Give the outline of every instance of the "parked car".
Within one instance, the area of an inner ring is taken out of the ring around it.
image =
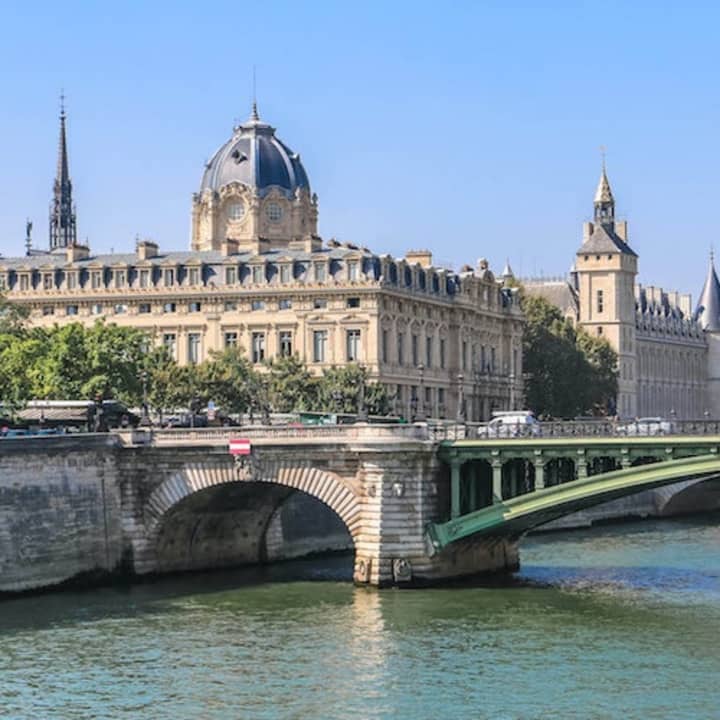
[[[184,413],[183,414],[171,416],[164,420],[163,427],[170,429],[177,428],[199,428],[208,426],[208,422],[207,415]]]
[[[505,412],[499,413],[489,422],[478,427],[478,437],[502,438],[537,436],[541,434],[541,425],[531,412]]]
[[[643,436],[664,435],[673,434],[675,430],[674,423],[661,417],[646,417],[635,419],[637,420],[622,423],[617,426],[617,433],[621,435],[634,436]]]

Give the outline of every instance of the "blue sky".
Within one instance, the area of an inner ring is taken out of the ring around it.
[[[97,251],[129,251],[137,234],[157,240],[163,248],[184,249],[189,244],[190,198],[200,181],[204,162],[229,135],[234,119],[248,116],[252,95],[252,67],[256,64],[260,113],[301,156],[320,201],[320,233],[398,255],[411,248],[429,247],[438,259],[458,266],[484,256],[498,272],[508,256],[518,275],[566,273],[581,240],[581,222],[589,218],[600,165],[599,145],[607,146],[608,169],[620,216],[629,219],[631,244],[640,255],[640,281],[698,294],[705,274],[709,246],[720,242],[716,215],[720,158],[720,100],[718,94],[720,6],[700,3],[334,2],[75,2],[4,2],[0,31],[0,253],[22,254],[25,218],[34,220],[36,246],[47,244],[47,212],[56,160],[59,90],[65,88],[69,118],[69,144],[80,235]]]

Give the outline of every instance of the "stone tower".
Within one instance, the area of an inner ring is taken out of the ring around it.
[[[231,138],[220,148],[206,165],[199,192],[193,196],[191,246],[192,250],[220,250],[224,242],[230,241],[242,251],[258,252],[269,249],[284,249],[299,244],[313,244],[317,233],[317,197],[311,193],[308,177],[298,155],[276,137],[274,128],[260,119],[255,103],[248,121],[235,127]]]
[[[720,283],[714,267],[714,258],[711,252],[707,276],[695,312],[695,318],[703,329],[708,345],[707,388],[706,399],[706,410],[713,419],[720,418]]]
[[[76,217],[72,199],[72,183],[70,179],[66,133],[66,115],[64,105],[64,100],[61,96],[60,131],[57,170],[53,188],[53,199],[50,206],[49,229],[49,251],[75,245],[77,241]]]
[[[635,325],[636,314],[634,288],[637,271],[637,255],[628,245],[627,222],[615,220],[615,203],[604,164],[594,200],[594,220],[584,224],[583,243],[576,255],[576,268],[580,307],[579,325],[592,335],[606,337],[618,354],[618,386],[617,413],[624,417],[636,416],[637,410],[637,387]]]

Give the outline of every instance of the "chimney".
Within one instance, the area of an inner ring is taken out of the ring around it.
[[[615,233],[624,241],[622,242],[628,243],[627,221],[615,221]]]
[[[592,222],[583,222],[583,244],[588,242],[594,230],[594,226]]]
[[[80,260],[85,259],[89,257],[89,247],[84,245],[73,244],[66,247],[66,251],[67,261],[71,263]]]
[[[139,260],[146,260],[157,256],[159,251],[158,243],[148,240],[137,242],[137,253]]]
[[[238,241],[230,238],[224,238],[221,243],[221,254],[226,257],[238,253]]]
[[[692,299],[691,294],[680,294],[679,299],[679,306],[685,317],[688,318],[692,317]]]
[[[432,251],[425,249],[421,249],[419,250],[411,250],[406,253],[405,258],[409,264],[418,264],[424,268],[428,268],[432,266]]]

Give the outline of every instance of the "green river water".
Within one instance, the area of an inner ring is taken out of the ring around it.
[[[484,718],[502,720],[546,718],[720,719],[720,515],[689,519],[640,522],[526,538],[521,546],[522,570],[515,581],[493,586],[467,585],[424,590],[366,590],[350,584],[351,560],[346,557],[289,563],[260,570],[242,570],[171,578],[129,587],[55,593],[0,601],[0,717],[17,719],[74,718],[224,719],[329,718]]]

